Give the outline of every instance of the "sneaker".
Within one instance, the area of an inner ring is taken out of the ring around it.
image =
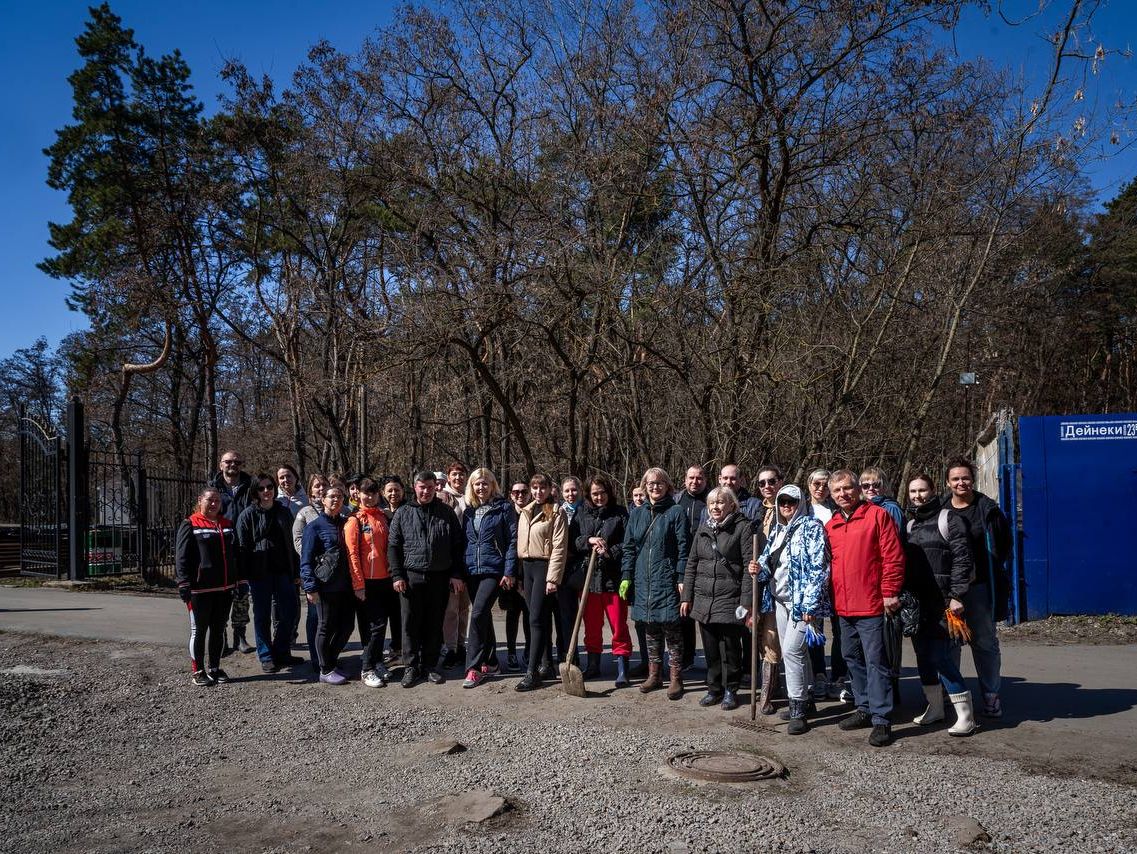
[[[541,687],[541,677],[534,672],[529,672],[515,685],[515,690],[519,692],[527,692]]]
[[[377,688],[385,686],[387,684],[385,680],[381,678],[377,672],[373,670],[370,670],[363,673],[361,682],[365,686],[371,688]]]
[[[438,664],[438,669],[443,670],[453,668],[457,662],[456,652],[446,649],[440,658]]]
[[[841,692],[843,687],[844,679],[830,679],[826,684],[827,692],[826,698],[832,700],[840,699]]]
[[[855,698],[851,688],[851,683],[845,679],[838,694],[839,700],[845,703],[851,703],[855,702]]]
[[[209,677],[219,684],[229,683],[231,681],[229,676],[223,669],[218,668],[216,669],[211,669],[209,672]]]
[[[334,685],[344,685],[348,681],[344,675],[337,670],[334,670],[326,674],[322,673],[319,678],[320,683]]]
[[[384,685],[388,684],[391,678],[390,672],[386,666],[380,663],[375,665],[374,672],[377,675]]]
[[[847,731],[864,728],[872,727],[872,722],[871,717],[868,713],[858,709],[838,723],[838,727],[843,731]]]
[[[517,655],[511,652],[507,657],[506,666],[506,671],[515,672],[521,670],[521,665]]]
[[[406,665],[403,676],[401,680],[401,686],[404,688],[410,688],[421,679],[418,669],[411,665]]]
[[[987,718],[997,719],[1002,717],[1001,699],[997,693],[995,694],[984,694],[984,703],[980,715]]]
[[[815,678],[812,688],[812,695],[814,700],[824,700],[828,697],[829,689],[829,682],[827,678],[824,674],[818,674]]]
[[[279,671],[279,667],[274,661],[262,661],[261,664],[262,671],[267,674],[272,674]]]
[[[873,725],[869,738],[869,745],[876,747],[888,746],[892,741],[891,725]]]
[[[192,673],[192,681],[194,685],[201,687],[212,687],[217,683],[205,670],[200,670]]]
[[[484,678],[482,672],[476,669],[471,668],[466,674],[466,678],[462,686],[464,688],[474,688],[481,684]]]
[[[445,683],[446,679],[442,673],[438,671],[430,671],[427,675],[427,680],[433,684],[438,685]]]
[[[387,649],[384,655],[384,663],[389,665],[397,663],[401,660],[402,654],[401,649]]]
[[[481,666],[480,671],[483,676],[488,675],[494,675],[500,673],[500,666],[495,663],[492,664],[488,663]]]

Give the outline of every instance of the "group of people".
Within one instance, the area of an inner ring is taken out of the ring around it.
[[[290,651],[298,637],[301,597],[305,600],[309,659],[321,682],[339,686],[352,679],[339,657],[358,624],[363,685],[384,687],[399,666],[402,687],[446,681],[445,671],[461,664],[467,689],[502,671],[492,609],[505,610],[507,669],[524,672],[514,688],[527,692],[554,678],[553,660],[564,661],[582,597],[586,679],[601,676],[604,622],[608,623],[617,689],[639,677],[642,693],[665,688],[668,699],[679,700],[700,633],[708,673],[700,705],[736,709],[755,637],[761,662],[758,700],[763,714],[775,714],[784,669],[788,734],[803,734],[820,698],[844,699],[855,707],[838,725],[843,729],[869,728],[873,746],[890,744],[903,637],[911,637],[927,707],[913,720],[924,726],[946,720],[946,698],[955,711],[952,736],[975,732],[975,714],[1000,717],[1000,655],[995,623],[1005,617],[1011,527],[995,502],[975,490],[975,468],[966,458],[948,460],[945,492],[923,473],[908,482],[906,510],[889,496],[881,469],[812,471],[803,491],[772,465],[759,469],[753,496],[738,465],[723,465],[713,489],[703,466],[691,465],[679,489],[661,467],[646,470],[626,510],[608,476],[554,480],[541,472],[511,484],[507,495],[491,470],[452,462],[444,472],[416,472],[409,496],[400,477],[336,479],[314,474],[304,491],[291,465],[251,479],[238,452],[228,451],[177,537],[176,578],[189,612],[192,679],[202,687],[229,680],[220,666],[232,626],[232,648],[251,652],[246,636],[251,599],[256,653],[266,674],[305,662]],[[982,698],[977,710],[960,671],[960,645],[970,640]],[[638,639],[639,667],[633,670],[630,616]],[[524,632],[524,655],[517,654],[518,628]],[[827,676],[824,631],[831,630]]]

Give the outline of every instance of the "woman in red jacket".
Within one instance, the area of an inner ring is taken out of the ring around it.
[[[238,576],[237,546],[233,524],[221,514],[221,494],[216,488],[211,487],[201,491],[196,503],[196,511],[183,521],[177,533],[175,573],[180,595],[189,610],[192,679],[195,685],[206,687],[230,681],[228,675],[219,668],[226,626],[234,590],[239,584],[245,584]],[[208,644],[208,669],[206,668],[207,640]]]
[[[383,662],[382,650],[389,616],[399,603],[388,568],[387,548],[388,542],[388,520],[380,505],[380,484],[366,476],[358,483],[360,507],[345,524],[344,531],[353,590],[363,594],[362,606],[367,636],[362,637],[362,683],[369,687],[383,687],[389,680],[389,673]]]

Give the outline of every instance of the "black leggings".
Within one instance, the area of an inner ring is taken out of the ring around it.
[[[232,592],[228,590],[193,593],[189,605],[191,666],[194,673],[204,668],[208,636],[208,670],[215,670],[219,668],[220,662],[232,600]]]
[[[532,674],[544,663],[549,663],[547,659],[551,632],[551,618],[553,597],[546,594],[546,584],[549,561],[541,559],[535,560],[525,559],[523,563],[524,573],[525,594],[528,605],[530,633],[527,649],[528,669]]]
[[[493,606],[499,594],[502,576],[496,574],[470,577],[465,581],[471,604],[465,666],[467,670],[477,669],[484,664],[497,664],[496,647],[496,637],[493,622]]]
[[[339,656],[345,647],[353,628],[356,598],[352,592],[320,592],[317,605],[318,621],[316,644],[322,674],[328,674],[336,668]]]
[[[510,655],[516,655],[516,645],[519,626],[523,629],[526,648],[530,639],[530,629],[528,617],[528,607],[526,598],[515,588],[509,591],[503,591],[499,595],[499,603],[505,612],[505,629],[507,649]],[[521,619],[524,614],[524,620]]]

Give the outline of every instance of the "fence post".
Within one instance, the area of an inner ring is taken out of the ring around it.
[[[69,577],[73,582],[87,578],[87,538],[89,526],[88,470],[87,459],[87,439],[83,405],[77,397],[72,397],[68,404],[67,413],[68,467],[68,510],[69,522],[68,561],[70,570]]]
[[[146,470],[143,464],[141,450],[137,454],[137,504],[135,516],[138,560],[140,577],[144,582],[153,583],[156,579],[151,578],[149,562],[148,547],[148,485]]]

